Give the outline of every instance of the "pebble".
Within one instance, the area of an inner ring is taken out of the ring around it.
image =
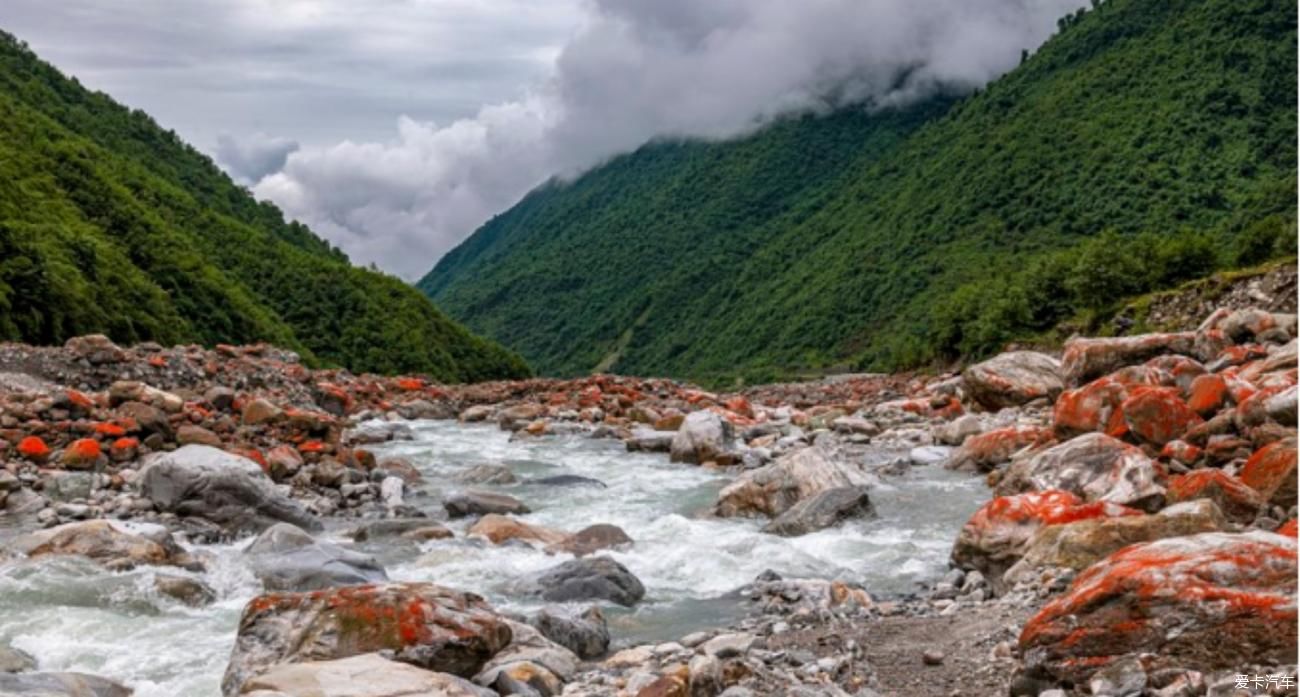
[[[940,665],[943,663],[945,656],[943,652],[934,649],[930,649],[923,652],[922,657],[922,662],[926,665],[935,666]]]

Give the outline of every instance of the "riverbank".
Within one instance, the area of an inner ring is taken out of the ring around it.
[[[461,694],[688,695],[801,694],[1039,694],[1058,689],[1084,694],[1226,695],[1238,671],[1295,676],[1295,315],[1224,310],[1190,332],[1070,341],[1061,357],[1017,351],[947,376],[861,375],[715,394],[677,381],[608,376],[444,386],[414,376],[391,378],[306,369],[293,354],[270,347],[118,347],[102,337],[80,337],[59,348],[0,345],[0,536],[0,601],[11,620],[0,625],[0,686],[19,695],[78,680],[92,694],[220,694],[213,671],[225,669],[225,694],[314,694],[306,685],[321,683],[338,695]],[[142,676],[104,650],[77,650],[69,637],[97,623],[130,637],[133,626],[196,636],[165,673]],[[131,683],[127,689],[58,673],[72,668]],[[51,628],[40,620],[58,607],[82,608]],[[379,670],[393,683],[360,678]],[[1227,632],[1241,649],[1213,640]]]

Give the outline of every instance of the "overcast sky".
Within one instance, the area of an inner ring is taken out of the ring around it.
[[[217,160],[231,175],[344,249],[353,258],[414,280],[483,222],[553,174],[571,175],[656,136],[728,137],[746,132],[777,115],[845,101],[904,102],[945,86],[969,90],[1014,67],[1022,49],[1034,49],[1053,32],[1056,19],[1083,0],[278,0],[0,0],[0,25],[82,83],[147,112]]]

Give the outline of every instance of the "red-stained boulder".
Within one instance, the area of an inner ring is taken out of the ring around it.
[[[1025,448],[1050,441],[1051,435],[1042,429],[1031,426],[1013,426],[971,436],[967,438],[948,461],[945,467],[966,471],[987,472],[1010,460],[1013,454]]]
[[[236,695],[244,682],[277,664],[336,659],[380,651],[393,651],[393,659],[430,670],[471,678],[492,656],[509,644],[513,635],[509,626],[481,597],[426,583],[395,583],[334,588],[306,593],[265,594],[252,599],[243,611],[232,656],[221,685],[225,696]]]
[[[1165,355],[1154,358],[1147,362],[1144,366],[1167,373],[1170,379],[1165,384],[1178,387],[1182,391],[1186,392],[1197,377],[1207,374],[1206,367],[1199,361],[1180,355]]]
[[[1241,480],[1248,486],[1257,491],[1271,504],[1288,508],[1297,503],[1297,441],[1294,437],[1272,443],[1256,451],[1245,464],[1241,472]]]
[[[103,454],[99,442],[93,439],[86,438],[73,441],[63,451],[60,457],[60,464],[69,469],[90,469],[99,463]]]
[[[1187,406],[1193,411],[1202,416],[1209,416],[1230,402],[1231,396],[1227,382],[1223,376],[1216,374],[1206,374],[1197,377],[1191,383],[1187,400]]]
[[[1126,366],[1140,363],[1164,354],[1175,354],[1189,356],[1198,356],[1196,332],[1151,334],[1126,337],[1104,338],[1075,338],[1066,343],[1062,359],[1062,367],[1067,384],[1076,386]]]
[[[1260,494],[1240,480],[1219,469],[1208,468],[1194,471],[1190,473],[1173,477],[1169,480],[1167,490],[1167,499],[1170,504],[1197,499],[1209,499],[1214,501],[1226,517],[1237,522],[1246,523],[1253,521],[1260,508],[1265,502]]]
[[[1268,401],[1286,390],[1289,386],[1278,385],[1257,390],[1241,401],[1237,406],[1235,420],[1238,430],[1243,432],[1251,427],[1259,425],[1269,420]],[[1296,424],[1286,424],[1291,427]]]
[[[1140,515],[1139,511],[1115,504],[1103,503],[1086,504],[1073,493],[1057,490],[1049,490],[994,498],[975,513],[962,529],[952,551],[952,564],[959,568],[980,570],[991,582],[999,583],[1003,573],[1021,557],[1031,537],[1042,527],[1104,517]]]
[[[1297,538],[1297,519],[1293,518],[1285,523],[1277,530],[1277,534],[1285,535],[1293,538]]]
[[[1164,459],[1176,460],[1181,463],[1189,465],[1195,462],[1202,455],[1202,449],[1199,447],[1182,440],[1174,440],[1165,444],[1161,450],[1160,457]]]
[[[1183,435],[1187,430],[1201,423],[1202,419],[1184,403],[1175,388],[1139,387],[1133,389],[1120,407],[1129,431],[1144,441],[1160,446]]]
[[[1063,388],[1060,362],[1045,354],[1029,351],[1015,351],[1001,354],[983,362],[968,367],[963,373],[964,383],[971,397],[982,406],[991,409],[1018,406],[1039,398],[1054,399]]]
[[[17,446],[17,450],[19,454],[28,459],[38,463],[44,462],[49,457],[51,450],[41,437],[33,436],[28,436],[19,441]]]
[[[1135,388],[1143,386],[1170,386],[1176,381],[1168,371],[1148,365],[1126,367],[1076,389],[1064,391],[1054,403],[1053,423],[1057,438],[1067,438],[1087,432],[1102,432],[1117,438],[1125,435],[1129,429],[1120,406]]]
[[[1137,448],[1100,433],[1083,435],[1040,452],[1030,457],[1014,461],[998,483],[997,493],[1004,496],[1031,491],[1044,491],[1054,489],[1069,491],[1087,501],[1106,501],[1152,510],[1164,501],[1164,488],[1158,482],[1159,474],[1153,462]]]
[[[1123,657],[1138,653],[1151,654],[1148,670],[1164,668],[1229,669],[1248,664],[1290,663],[1297,653],[1297,562],[1295,539],[1261,530],[1237,534],[1211,533],[1165,539],[1127,547],[1083,571],[1066,594],[1048,604],[1024,626],[1019,642],[1027,674],[1038,678],[1084,684],[1092,673]]]

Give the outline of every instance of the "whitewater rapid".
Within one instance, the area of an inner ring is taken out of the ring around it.
[[[454,475],[477,464],[506,464],[520,481],[516,484],[472,487],[508,493],[533,509],[524,521],[571,532],[599,522],[620,526],[636,543],[628,550],[607,552],[645,584],[647,597],[634,609],[605,608],[615,644],[667,640],[741,617],[745,608],[732,592],[768,568],[788,577],[836,578],[858,583],[878,597],[915,591],[918,582],[941,575],[960,526],[989,495],[981,479],[926,465],[886,479],[870,493],[879,516],[796,538],[784,538],[760,533],[761,520],[707,518],[703,514],[732,475],[689,465],[670,464],[663,455],[626,452],[621,441],[570,436],[515,440],[493,426],[424,421],[411,423],[417,439],[372,446],[378,457],[401,456],[413,463],[424,475],[423,495],[408,495],[408,502],[440,517],[442,496],[464,488]],[[192,547],[210,561],[202,577],[218,594],[215,604],[193,609],[158,594],[152,587],[153,568],[112,574],[83,559],[65,558],[0,562],[0,641],[36,656],[41,670],[90,672],[134,686],[138,697],[215,697],[244,604],[261,590],[241,561],[243,542]],[[542,606],[522,593],[522,579],[571,558],[517,545],[494,546],[463,537],[469,521],[449,521],[456,538],[419,543],[391,539],[357,546],[382,560],[392,580],[427,581],[478,593],[503,610],[526,612]],[[568,473],[598,480],[607,486],[545,486],[528,480]],[[332,520],[325,535],[336,542],[351,544],[345,534],[355,523]]]

